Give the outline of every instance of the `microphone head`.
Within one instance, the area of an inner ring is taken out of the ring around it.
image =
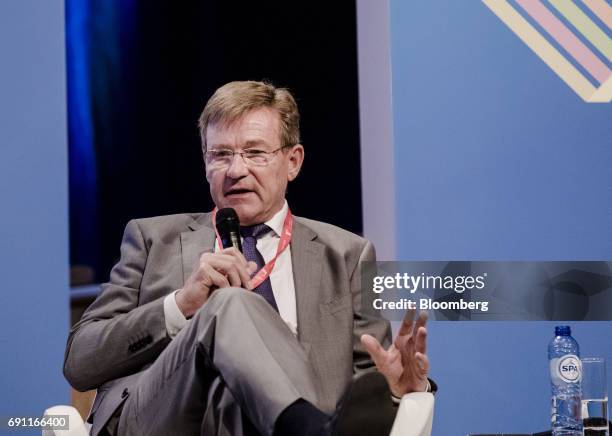
[[[221,233],[222,227],[225,228],[228,226],[239,231],[240,224],[238,216],[234,208],[224,208],[218,210],[216,216],[216,224],[217,228]]]
[[[241,251],[240,236],[240,223],[239,218],[236,212],[233,208],[224,208],[217,211],[215,224],[224,248],[232,247],[233,246],[237,248]]]

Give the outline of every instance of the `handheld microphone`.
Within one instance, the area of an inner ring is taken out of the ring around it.
[[[240,224],[238,216],[236,212],[233,208],[224,208],[217,211],[215,224],[222,242],[223,248],[235,247],[242,253],[242,249],[240,235]]]

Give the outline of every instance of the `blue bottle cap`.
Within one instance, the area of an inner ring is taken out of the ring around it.
[[[555,336],[569,336],[571,335],[571,331],[570,326],[556,326],[555,329]]]

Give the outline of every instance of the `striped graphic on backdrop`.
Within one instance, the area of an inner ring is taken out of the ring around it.
[[[536,0],[483,0],[484,4],[490,9],[565,82],[573,90],[586,102],[606,103],[612,101],[612,40],[610,36],[612,28],[612,6],[605,0],[550,0],[546,1]]]

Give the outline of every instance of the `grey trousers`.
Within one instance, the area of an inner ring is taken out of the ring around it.
[[[318,391],[313,373],[304,350],[280,317],[261,296],[239,288],[225,288],[216,291],[141,377],[125,403],[119,419],[118,435],[197,435],[238,436],[254,434],[272,435],[277,418],[284,409],[298,399],[302,398],[316,405]]]

